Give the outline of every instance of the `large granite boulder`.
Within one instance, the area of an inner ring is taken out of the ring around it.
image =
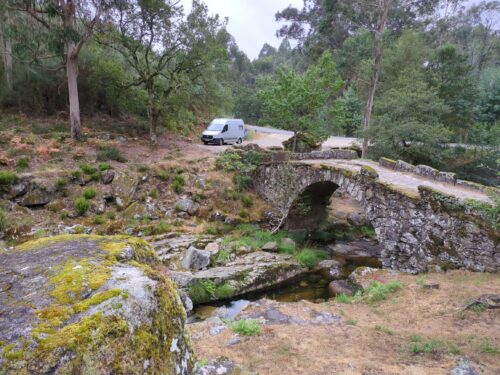
[[[186,314],[173,283],[155,268],[158,258],[151,246],[143,240],[124,236],[104,237],[92,235],[62,235],[29,242],[10,250],[1,250],[0,263],[0,349],[4,355],[0,358],[0,374],[137,374],[141,373],[170,374],[191,374],[193,357],[189,335],[184,325]]]

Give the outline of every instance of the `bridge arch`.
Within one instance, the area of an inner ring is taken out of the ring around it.
[[[311,209],[316,210],[324,206],[326,201],[336,189],[341,187],[362,205],[382,247],[382,262],[385,267],[414,273],[424,271],[430,267],[437,266],[449,268],[465,268],[477,271],[500,271],[500,247],[497,233],[484,219],[480,213],[472,212],[457,199],[421,186],[418,193],[402,191],[380,181],[376,172],[367,166],[358,170],[347,168],[297,162],[274,162],[259,166],[255,172],[254,181],[255,190],[279,211],[284,218],[288,217],[291,210],[300,209],[296,204],[303,199],[302,205],[312,204]],[[305,214],[304,220],[309,220]]]

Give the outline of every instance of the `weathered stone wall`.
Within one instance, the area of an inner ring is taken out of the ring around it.
[[[485,192],[490,192],[495,191],[500,194],[500,192],[497,188],[486,186],[470,181],[458,179],[455,173],[441,171],[426,165],[413,165],[400,160],[394,160],[383,157],[379,159],[379,164],[383,167],[398,171],[412,173],[433,180],[441,182],[448,183],[468,188]]]
[[[482,212],[473,209],[457,199],[424,187],[419,187],[419,194],[397,190],[393,186],[379,182],[377,172],[366,166],[359,172],[327,166],[297,163],[270,163],[259,167],[255,174],[254,185],[258,193],[286,215],[296,198],[309,186],[320,181],[330,181],[345,189],[353,198],[362,204],[382,246],[382,262],[384,267],[411,272],[421,272],[435,265],[447,268],[464,268],[476,271],[500,271],[500,258],[499,233],[494,230]]]

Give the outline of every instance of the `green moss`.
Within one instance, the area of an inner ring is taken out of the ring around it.
[[[397,161],[386,157],[381,157],[380,159],[390,163],[393,164],[397,163]]]
[[[4,358],[11,360],[17,360],[23,358],[24,354],[22,350],[14,350],[16,346],[15,344],[10,344],[6,346],[5,346],[2,352]]]
[[[103,292],[99,292],[88,298],[82,301],[75,304],[74,307],[75,312],[82,312],[86,311],[93,305],[98,305],[111,298],[119,296],[121,294],[121,290],[117,289],[113,289]]]
[[[365,174],[372,178],[378,178],[378,173],[375,169],[370,166],[365,165],[361,167],[362,175],[364,171],[364,175]]]
[[[55,275],[49,278],[49,283],[55,286],[50,295],[62,304],[70,304],[81,300],[82,293],[86,293],[88,289],[95,290],[101,286],[109,279],[111,272],[110,267],[99,262],[92,261],[92,259],[83,259],[79,260],[71,260],[58,267]]]
[[[18,180],[18,176],[14,173],[9,171],[0,171],[0,187],[9,186],[16,182]]]

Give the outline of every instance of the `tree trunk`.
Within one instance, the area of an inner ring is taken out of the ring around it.
[[[160,112],[157,108],[153,106],[151,110],[151,114],[150,133],[150,140],[151,146],[155,147],[157,144],[157,128]]]
[[[370,89],[367,102],[365,109],[364,122],[364,129],[365,133],[369,129],[373,107],[374,98],[379,77],[381,64],[383,53],[383,34],[385,30],[390,2],[390,0],[383,0],[383,9],[380,21],[379,28],[376,32],[375,36],[376,50]],[[362,149],[362,158],[365,158],[367,154],[368,142],[367,136],[365,135],[363,140]]]
[[[12,47],[11,40],[9,34],[4,32],[4,31],[0,26],[0,44],[3,50],[3,63],[4,67],[6,84],[8,93],[11,93],[13,89],[13,68]],[[5,24],[10,26],[10,17],[8,9],[6,7],[5,12]]]
[[[81,140],[81,131],[80,114],[79,99],[77,78],[78,76],[78,59],[73,54],[75,47],[74,42],[68,42],[67,46],[66,69],[69,101],[69,108],[71,131],[71,136],[73,140]]]

